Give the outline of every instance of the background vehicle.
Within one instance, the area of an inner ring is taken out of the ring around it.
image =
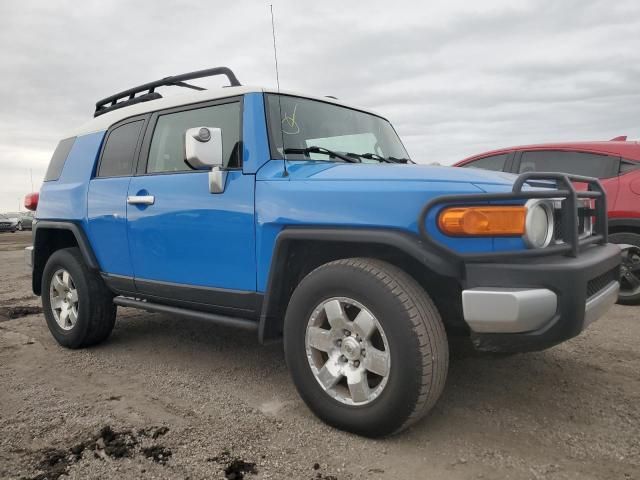
[[[41,295],[45,319],[54,338],[64,347],[81,348],[106,340],[114,325],[118,305],[196,318],[255,331],[261,341],[282,339],[288,368],[301,397],[318,416],[331,425],[368,436],[392,435],[418,420],[434,405],[443,390],[448,368],[447,334],[469,335],[477,349],[495,352],[524,352],[544,349],[576,336],[606,312],[618,296],[619,249],[607,243],[605,196],[596,179],[580,178],[596,190],[576,193],[566,175],[506,174],[414,165],[388,119],[334,100],[241,86],[229,68],[217,68],[166,78],[107,97],[96,104],[95,118],[58,143],[38,197],[29,195],[24,204],[37,209],[32,246],[27,251],[34,293]],[[232,86],[163,98],[155,89],[211,75],[226,75]],[[534,188],[540,178],[557,183],[557,189]],[[595,219],[594,230],[564,227],[589,224]],[[595,208],[573,208],[592,201]],[[553,218],[565,219],[557,228]]]
[[[533,145],[512,147],[478,154],[458,162],[453,166],[517,173],[535,171],[562,172],[599,178],[607,193],[607,206],[609,221],[609,242],[632,245],[637,248],[625,250],[621,280],[620,303],[631,304],[640,304],[640,143],[636,141],[628,141],[622,136],[609,141],[591,142],[575,142]]]
[[[33,212],[27,211],[29,212],[19,212],[6,214],[9,216],[17,220],[16,230],[20,231],[25,230],[32,230]]]
[[[18,222],[17,218],[8,214],[0,214],[0,232],[15,232],[17,228]]]

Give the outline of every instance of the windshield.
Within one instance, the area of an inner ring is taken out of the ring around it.
[[[341,161],[326,154],[301,151],[313,147],[317,147],[345,154],[354,154],[360,161],[370,163],[379,163],[380,159],[360,157],[362,155],[373,154],[383,158],[408,159],[408,155],[397,134],[389,122],[383,118],[367,113],[325,102],[285,95],[266,94],[271,154],[272,158],[283,158],[285,148],[287,160],[308,160]],[[300,153],[288,153],[292,150],[300,150]]]

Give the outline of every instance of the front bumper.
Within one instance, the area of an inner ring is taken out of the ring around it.
[[[477,349],[486,351],[519,352],[543,350],[577,335],[591,323],[601,317],[618,299],[620,251],[616,245],[608,244],[588,247],[578,257],[556,256],[513,260],[508,263],[469,263],[465,265],[466,279],[462,297],[464,318],[471,330],[471,337]]]
[[[8,224],[4,223],[6,224],[0,224],[0,232],[8,232],[6,231],[12,232],[16,230],[17,226],[16,224]]]

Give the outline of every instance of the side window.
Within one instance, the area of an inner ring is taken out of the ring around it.
[[[50,181],[57,180],[60,176],[66,160],[75,141],[76,137],[72,137],[60,141],[54,152],[45,176],[44,181]]]
[[[618,159],[610,156],[581,152],[559,151],[527,151],[522,154],[519,170],[520,173],[532,171],[553,172],[557,172],[574,174],[599,178],[607,178],[616,175]]]
[[[469,168],[476,168],[489,170],[496,171],[503,171],[508,157],[508,153],[503,153],[478,159],[464,165],[462,167]]]
[[[623,160],[622,160],[620,164],[619,171],[620,175],[640,168],[640,162],[635,161]]]
[[[187,171],[192,169],[185,163],[184,136],[187,129],[201,126],[222,128],[222,135],[224,166],[229,167],[240,167],[239,155],[240,143],[240,102],[235,102],[173,113],[160,115],[157,120],[150,147],[147,166],[147,173],[172,172]]]
[[[102,155],[97,176],[100,177],[110,177],[127,176],[132,175],[136,149],[141,130],[144,124],[144,120],[140,120],[119,126],[109,132]]]

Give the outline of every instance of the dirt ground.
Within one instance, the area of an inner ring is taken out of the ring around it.
[[[39,307],[39,299],[31,294],[30,278],[23,264],[22,248],[30,242],[30,233],[0,234],[0,479],[65,479],[143,478],[212,479],[452,479],[640,479],[640,317],[638,308],[618,306],[581,336],[546,352],[499,358],[479,356],[460,346],[453,349],[450,373],[443,396],[429,416],[407,432],[385,440],[368,440],[329,428],[313,416],[298,397],[286,371],[281,345],[260,346],[254,334],[158,314],[120,308],[115,329],[108,342],[88,350],[72,351],[60,348],[49,334],[42,315],[20,307]]]

